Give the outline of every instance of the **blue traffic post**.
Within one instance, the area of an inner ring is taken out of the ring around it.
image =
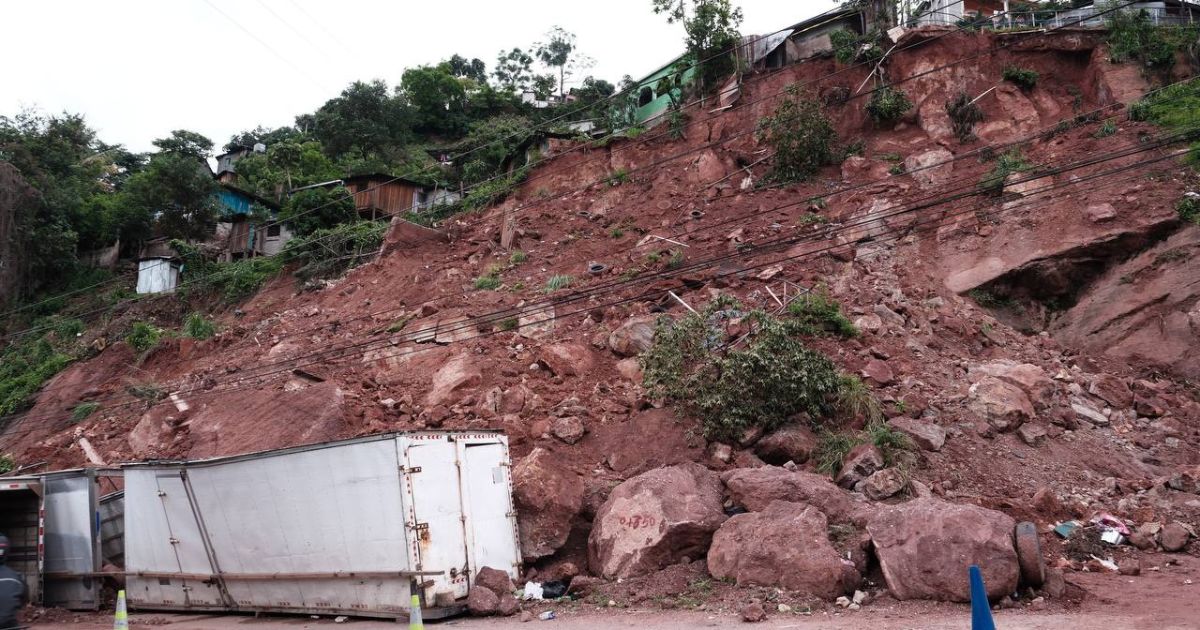
[[[976,565],[972,565],[969,570],[970,590],[971,596],[972,622],[971,626],[972,630],[995,630],[995,625],[992,616],[980,568]]]

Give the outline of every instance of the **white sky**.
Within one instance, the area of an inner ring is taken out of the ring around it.
[[[0,3],[0,20],[4,25],[0,48],[0,115],[12,115],[25,106],[83,114],[105,142],[124,144],[135,152],[152,150],[151,140],[182,127],[211,137],[219,149],[235,132],[261,125],[274,127],[291,124],[295,115],[314,110],[354,80],[384,79],[390,86],[397,84],[404,68],[439,61],[455,53],[484,60],[490,73],[499,49],[527,48],[555,24],[577,34],[579,51],[597,60],[591,74],[616,83],[625,73],[637,77],[656,69],[682,51],[683,29],[652,13],[651,0],[337,0],[16,0]],[[745,12],[742,33],[768,33],[834,7],[834,0],[734,0]]]

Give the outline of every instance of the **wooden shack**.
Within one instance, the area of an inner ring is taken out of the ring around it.
[[[415,182],[389,175],[377,173],[351,176],[344,179],[343,184],[353,195],[356,210],[362,217],[373,219],[381,217],[390,217],[410,211],[424,203],[425,187]]]

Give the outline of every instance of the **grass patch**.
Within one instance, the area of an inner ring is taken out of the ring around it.
[[[494,290],[500,287],[502,282],[498,275],[494,270],[490,270],[488,273],[475,279],[474,284],[474,288],[477,290]]]
[[[71,424],[79,423],[87,418],[100,408],[100,403],[92,401],[81,403],[72,409],[71,420]]]
[[[983,176],[979,183],[980,190],[988,194],[998,196],[1003,193],[1006,180],[1010,174],[1029,170],[1030,165],[1019,149],[1013,148],[997,157],[996,164],[991,171]]]
[[[629,174],[627,169],[621,168],[609,174],[603,181],[610,186],[619,186],[629,181]]]
[[[183,329],[184,336],[198,340],[204,340],[213,337],[216,333],[217,328],[215,322],[204,317],[202,313],[194,312],[187,316],[184,322]]]
[[[1111,136],[1117,133],[1118,129],[1114,121],[1108,118],[1103,124],[1093,135],[1094,138],[1101,139]]]
[[[1195,139],[1196,129],[1200,128],[1200,80],[1194,79],[1184,83],[1176,84],[1157,92],[1133,104],[1129,110],[1130,120],[1150,122],[1173,131],[1190,133],[1190,139]],[[1191,151],[1186,159],[1192,166],[1200,166],[1200,142],[1193,142],[1190,147]]]
[[[523,263],[528,259],[527,255],[524,251],[520,250],[515,250],[509,255],[509,260],[510,264],[515,265]]]
[[[126,343],[138,353],[146,353],[156,347],[161,340],[162,330],[149,323],[140,321],[133,323],[129,332],[125,338]]]
[[[867,443],[873,444],[880,452],[883,457],[885,467],[898,466],[905,468],[913,464],[915,446],[907,436],[879,419],[868,423],[863,430],[855,432],[843,432],[823,431],[814,457],[819,471],[831,475],[836,475],[841,469],[845,458],[854,447]]]
[[[1196,225],[1200,225],[1200,194],[1194,193],[1188,193],[1176,203],[1176,209],[1179,216],[1182,220]]]
[[[804,295],[791,302],[788,307],[788,312],[800,328],[801,334],[818,335],[830,334],[844,338],[852,338],[860,333],[842,311],[841,306],[823,287],[822,288]]]
[[[82,321],[58,316],[46,316],[31,321],[31,328],[41,329],[40,334],[31,332],[13,338],[0,354],[0,416],[7,416],[22,411],[30,406],[33,397],[44,383],[71,363],[82,351],[77,337],[84,329]]]
[[[516,330],[519,325],[518,318],[506,318],[499,321],[497,326],[500,331],[509,331]]]
[[[546,282],[544,288],[544,293],[552,293],[567,287],[572,283],[573,279],[570,275],[552,275]]]

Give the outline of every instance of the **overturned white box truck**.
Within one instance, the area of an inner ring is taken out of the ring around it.
[[[29,589],[30,600],[38,605],[60,607],[76,610],[96,610],[100,606],[102,581],[106,564],[114,568],[121,567],[120,548],[104,542],[119,537],[121,500],[119,489],[120,471],[115,469],[79,469],[0,477],[0,531],[11,540],[7,564],[24,578]]]
[[[419,594],[426,618],[461,612],[472,578],[483,566],[506,571],[516,578],[520,561],[507,438],[493,431],[396,433],[251,454],[187,462],[155,462],[125,465],[125,554],[128,602],[135,609],[326,614],[398,618],[407,616],[412,594]]]

